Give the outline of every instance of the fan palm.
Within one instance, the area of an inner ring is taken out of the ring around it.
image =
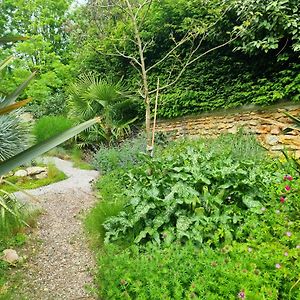
[[[81,138],[84,145],[94,144],[103,141],[110,143],[130,133],[130,126],[137,118],[137,105],[134,99],[124,92],[121,85],[100,79],[95,73],[88,73],[80,76],[76,82],[70,85],[69,90],[70,95],[69,100],[69,112],[71,116],[81,122],[85,120],[99,116],[102,122],[88,129],[88,135],[81,135]]]

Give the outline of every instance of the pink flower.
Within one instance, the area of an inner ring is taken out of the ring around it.
[[[278,269],[282,268],[280,267],[282,266],[278,263],[274,266]]]
[[[293,236],[292,235],[292,233],[288,231],[287,233],[286,231],[286,235],[289,237]]]
[[[241,299],[245,299],[246,297],[244,290],[240,291],[238,294],[238,298]]]
[[[280,202],[283,203],[285,202],[285,197],[281,196],[283,197],[280,197]]]
[[[286,191],[290,191],[291,189],[291,187],[287,185],[286,184],[285,189]]]
[[[292,181],[293,179],[294,178],[290,175],[285,175],[284,178],[284,180]]]
[[[284,252],[284,256],[288,256],[288,252]]]

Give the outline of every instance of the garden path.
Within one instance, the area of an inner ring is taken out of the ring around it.
[[[21,288],[20,299],[41,300],[58,300],[65,299],[69,300],[82,299],[94,299],[86,290],[86,286],[92,287],[92,275],[94,267],[93,255],[89,250],[86,238],[83,231],[81,219],[82,214],[91,207],[95,200],[90,183],[98,177],[98,171],[74,169],[71,162],[62,160],[58,158],[47,158],[55,163],[56,166],[68,176],[68,179],[46,186],[33,190],[27,191],[32,195],[37,196],[42,213],[38,220],[37,228],[35,229],[33,234],[38,242],[33,243],[27,251],[29,257],[24,266],[22,273],[26,273],[24,286]],[[17,197],[25,201],[33,201],[26,196],[16,193]]]

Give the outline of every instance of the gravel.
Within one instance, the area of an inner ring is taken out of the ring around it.
[[[22,271],[25,275],[25,282],[22,292],[21,299],[39,300],[56,299],[97,299],[88,293],[86,287],[93,288],[93,272],[95,265],[93,255],[90,251],[88,245],[82,226],[81,217],[93,204],[96,201],[91,188],[92,181],[96,179],[98,175],[98,171],[84,170],[80,170],[72,167],[72,163],[58,158],[47,158],[47,163],[50,160],[62,171],[70,178],[63,181],[46,186],[33,190],[27,191],[32,195],[36,196],[38,200],[38,204],[29,197],[20,193],[15,194],[22,201],[28,202],[36,208],[42,209],[43,213],[38,220],[37,228],[34,232],[35,240],[40,242],[35,244],[29,252],[29,257]]]

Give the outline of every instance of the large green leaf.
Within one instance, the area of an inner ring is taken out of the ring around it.
[[[17,167],[24,163],[29,161],[50,150],[60,144],[73,137],[94,124],[100,120],[97,118],[85,122],[62,133],[48,139],[43,142],[33,146],[18,154],[5,161],[0,164],[0,176],[2,176],[10,171],[16,167]]]
[[[37,72],[32,72],[34,73],[30,74],[28,78],[21,84],[20,84],[14,92],[5,98],[5,100],[1,103],[0,104],[0,108],[3,108],[15,102],[15,101],[26,87],[27,87],[30,82],[34,77],[36,73]]]

